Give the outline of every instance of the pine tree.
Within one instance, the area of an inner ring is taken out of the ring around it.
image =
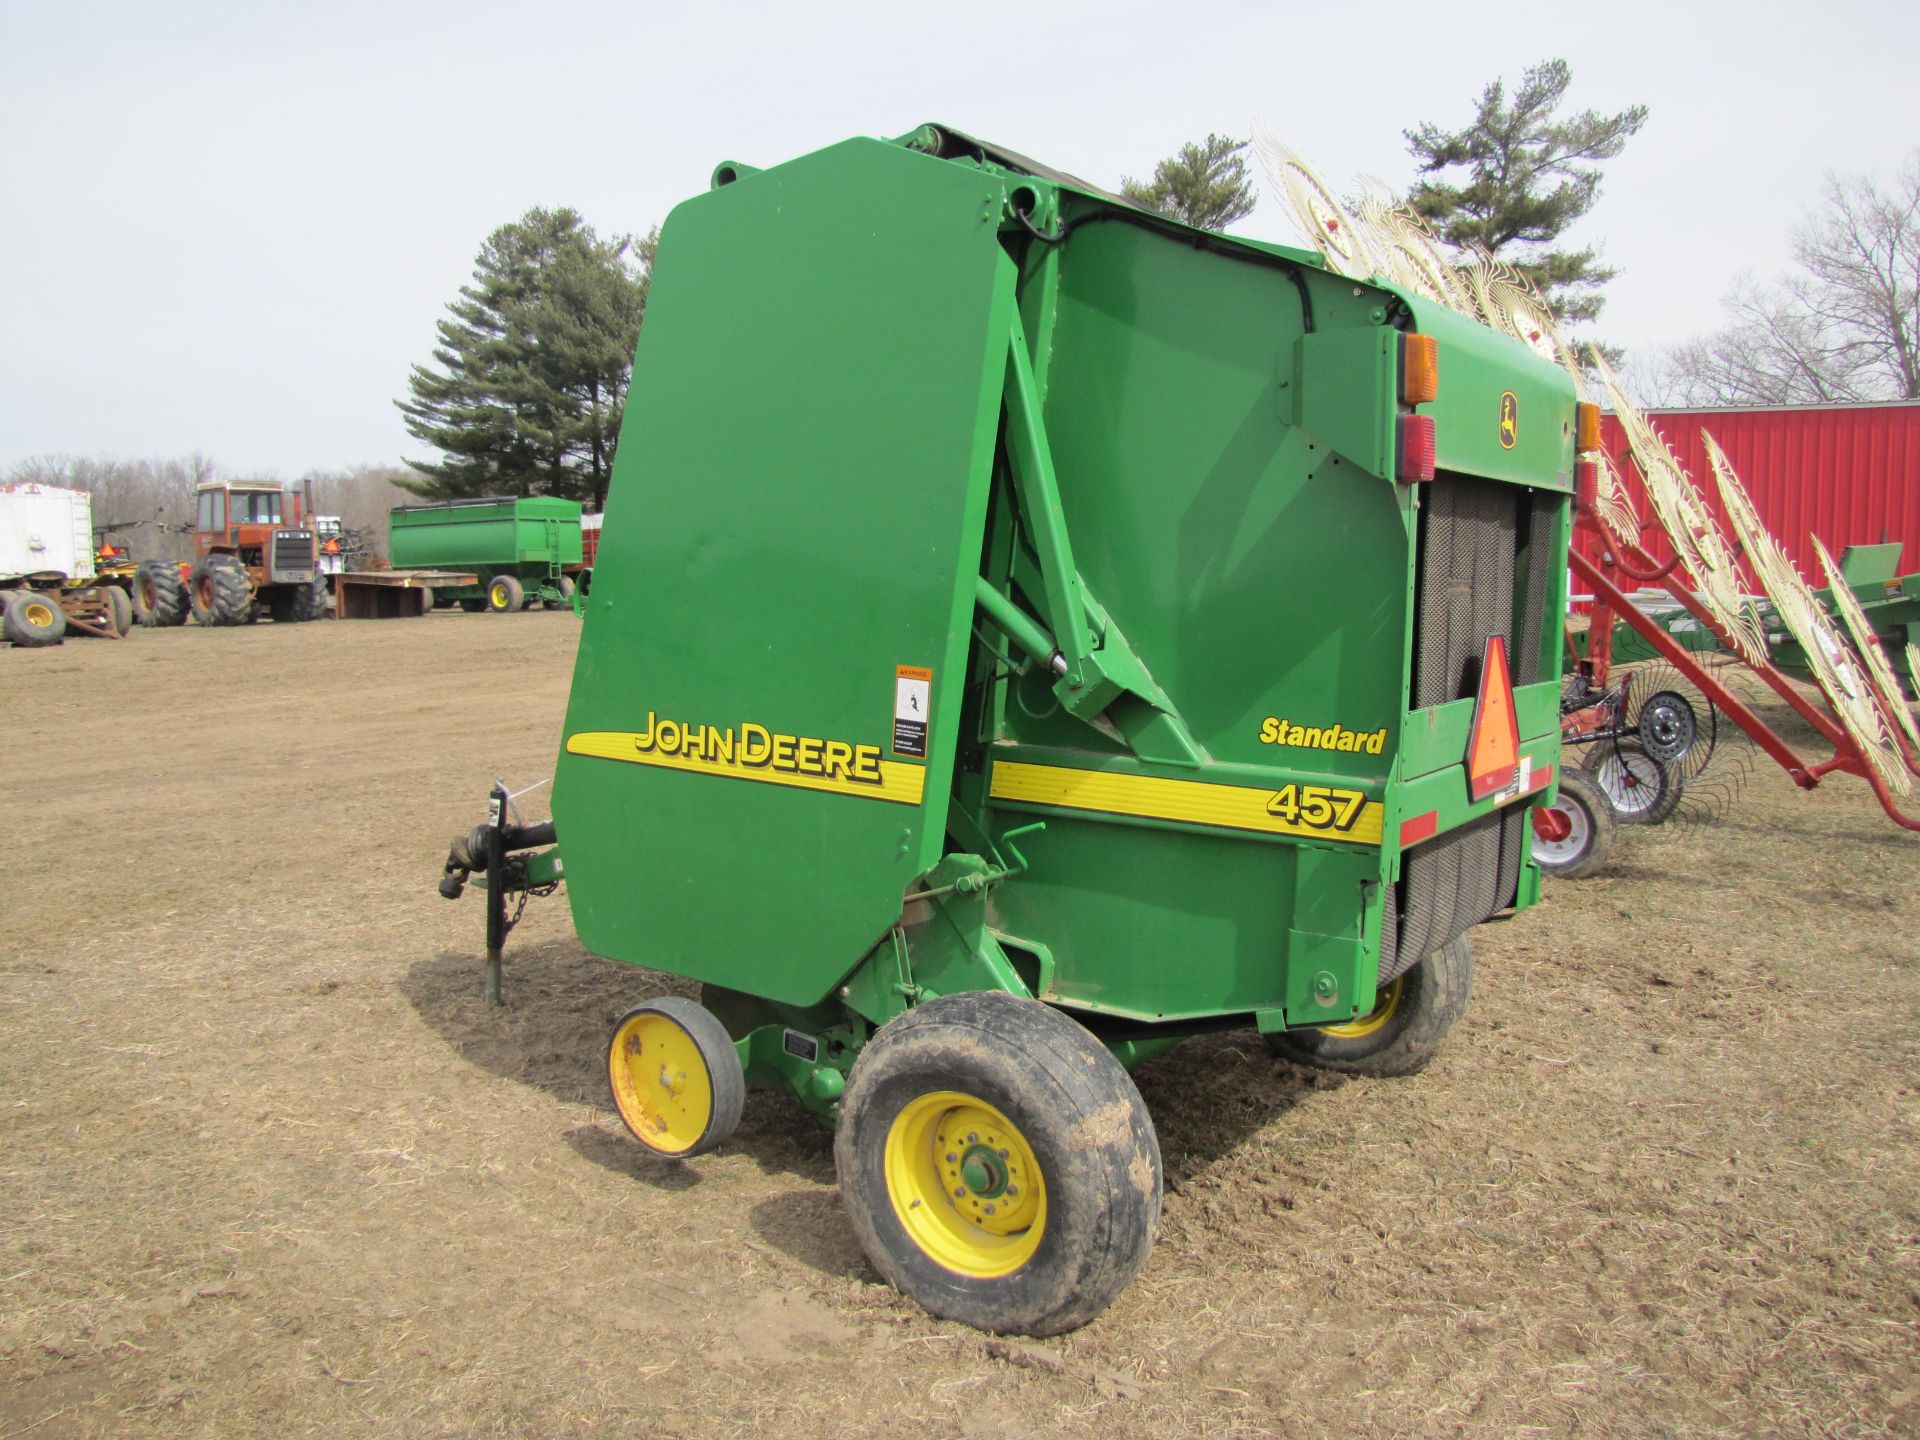
[[[1158,163],[1150,183],[1124,178],[1121,189],[1125,197],[1139,205],[1200,229],[1220,231],[1253,212],[1257,198],[1242,152],[1248,143],[1210,133],[1204,142],[1184,144],[1175,155]]]
[[[1565,321],[1592,320],[1605,303],[1598,289],[1618,272],[1599,264],[1597,248],[1553,249],[1564,232],[1592,209],[1599,195],[1600,162],[1615,158],[1647,119],[1647,106],[1637,105],[1610,116],[1587,110],[1563,120],[1554,118],[1572,81],[1570,67],[1559,58],[1528,68],[1509,102],[1503,82],[1496,79],[1481,92],[1471,124],[1453,132],[1428,122],[1404,134],[1424,176],[1465,169],[1464,184],[1422,179],[1407,198],[1447,242],[1484,249],[1515,266],[1530,278]]]
[[[603,241],[572,209],[535,209],[490,234],[476,260],[473,276],[439,322],[433,367],[415,365],[409,377],[410,399],[397,401],[410,434],[441,452],[439,460],[407,462],[424,476],[418,491],[429,498],[548,494],[581,500],[596,510],[604,505],[658,232],[638,242],[623,236]]]

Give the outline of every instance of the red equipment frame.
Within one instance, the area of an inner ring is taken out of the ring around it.
[[[1833,757],[1810,764],[1761,718],[1723,686],[1697,658],[1635,604],[1614,578],[1616,574],[1640,585],[1659,586],[1697,619],[1728,652],[1739,655],[1731,637],[1697,597],[1675,578],[1677,558],[1660,564],[1637,545],[1623,545],[1600,525],[1587,491],[1576,495],[1574,536],[1568,559],[1573,574],[1592,587],[1595,598],[1584,654],[1577,648],[1570,628],[1567,642],[1585,665],[1592,683],[1605,688],[1610,670],[1613,625],[1616,614],[1704,693],[1803,789],[1814,789],[1825,775],[1838,771],[1866,779],[1887,816],[1908,831],[1920,831],[1920,820],[1902,812],[1880,777],[1847,730],[1807,698],[1769,662],[1748,666],[1834,749]],[[1886,725],[1908,770],[1920,776],[1920,763],[1889,714]],[[1886,702],[1875,689],[1876,702],[1884,712]]]

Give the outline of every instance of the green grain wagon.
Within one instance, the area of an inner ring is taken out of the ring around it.
[[[1423,299],[1328,273],[1311,253],[1192,230],[1005,150],[931,125],[893,142],[857,138],[765,171],[728,163],[665,224],[562,739],[550,823],[521,825],[498,790],[489,822],[455,844],[441,892],[486,873],[492,997],[509,895],[564,880],[580,940],[599,955],[700,981],[702,999],[653,999],[620,1019],[607,1056],[614,1104],[640,1142],[661,1156],[692,1157],[728,1138],[748,1083],[782,1086],[829,1124],[849,1221],[879,1272],[934,1313],[994,1330],[1057,1333],[1097,1315],[1145,1261],[1163,1194],[1158,1141],[1126,1068],[1199,1032],[1245,1027],[1304,1064],[1397,1075],[1423,1067],[1468,999],[1471,926],[1538,898],[1528,811],[1554,794],[1559,748],[1557,669],[1577,413],[1571,381],[1522,347]]]
[[[456,601],[469,611],[514,612],[535,603],[570,606],[575,584],[565,568],[582,563],[581,504],[556,497],[490,497],[394,507],[389,514],[390,559],[396,569],[471,571],[483,577],[480,584],[437,589],[440,601]]]

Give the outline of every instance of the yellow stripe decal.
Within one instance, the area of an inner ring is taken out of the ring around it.
[[[708,759],[681,752],[668,754],[657,746],[642,748],[653,732],[579,732],[566,739],[567,753],[648,766],[917,806],[921,803],[926,767],[883,759],[873,766],[878,779],[853,779],[846,764],[830,769],[805,748],[796,753],[772,754],[751,762],[740,759]],[[825,773],[808,773],[805,764]]]
[[[1383,806],[1360,791],[1294,784],[1273,790],[1053,766],[997,761],[993,766],[990,794],[993,799],[1371,846],[1381,843]]]

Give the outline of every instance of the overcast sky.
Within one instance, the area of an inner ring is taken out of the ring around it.
[[[1581,233],[1619,267],[1602,331],[1629,348],[1665,344],[1716,326],[1719,298],[1741,270],[1772,274],[1788,263],[1788,230],[1831,169],[1888,173],[1920,143],[1920,5],[1885,3],[1527,6],[1261,4],[687,5],[550,0],[545,3],[112,3],[0,0],[0,470],[32,454],[209,455],[227,472],[281,475],[416,454],[393,406],[487,232],[533,205],[573,205],[603,232],[643,231],[705,183],[720,158],[769,165],[854,134],[893,135],[938,119],[1109,186],[1212,129],[1242,135],[1260,118],[1340,185],[1361,172],[1404,186],[1412,172],[1400,131],[1423,120],[1463,124],[1483,83],[1556,55],[1573,64],[1575,107],[1651,106],[1649,124],[1608,169],[1600,203]],[[1269,197],[1240,232],[1297,242],[1281,207]]]

